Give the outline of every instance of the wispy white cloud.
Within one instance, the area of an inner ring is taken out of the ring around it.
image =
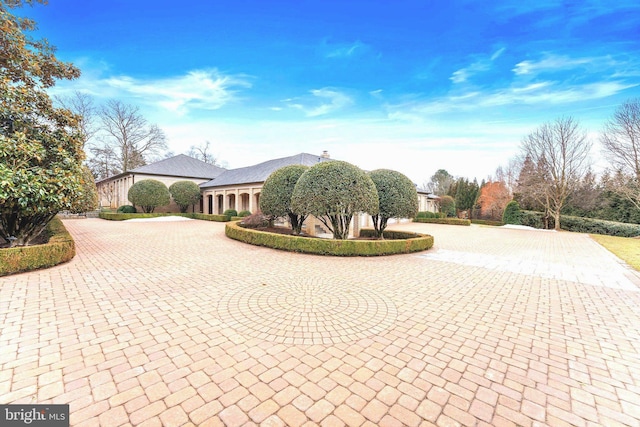
[[[112,77],[103,81],[106,85],[115,88],[132,95],[144,97],[146,103],[154,103],[163,108],[180,114],[184,114],[191,109],[216,110],[235,100],[238,89],[251,87],[251,83],[244,77],[225,75],[215,70],[197,70],[189,72],[185,75],[155,80],[140,80],[125,76]]]
[[[307,117],[314,117],[326,115],[340,110],[348,106],[353,104],[352,98],[336,89],[326,87],[319,89],[311,90],[310,93],[314,97],[312,98],[297,99],[294,103],[292,99],[286,100],[289,107],[303,111]],[[317,102],[317,98],[322,101],[318,106]]]
[[[591,58],[587,57],[579,58],[573,58],[561,55],[545,54],[540,60],[528,60],[522,61],[516,64],[512,71],[517,75],[526,75],[537,74],[543,72],[550,71],[554,72],[577,68],[589,64],[596,64],[603,61],[611,62],[611,59],[607,57],[601,57]]]
[[[492,54],[490,58],[491,61],[495,61],[497,59],[506,51],[506,47],[502,47]]]
[[[483,72],[491,70],[493,66],[493,62],[503,54],[506,48],[502,47],[489,56],[483,55],[473,55],[476,57],[475,61],[466,67],[454,71],[449,79],[456,84],[467,82],[473,76]]]
[[[230,75],[224,74],[215,69],[190,71],[183,75],[174,76],[158,79],[142,79],[124,75],[104,77],[109,72],[102,64],[99,69],[85,71],[80,79],[69,84],[62,84],[54,88],[51,94],[64,95],[74,91],[86,92],[99,100],[105,98],[115,98],[128,102],[139,103],[179,115],[183,115],[193,110],[214,110],[219,109],[228,104],[238,100],[238,91],[252,87],[249,77],[241,75]]]
[[[357,41],[350,43],[339,43],[333,44],[323,43],[323,49],[325,58],[348,58],[354,56],[361,55],[365,53],[370,50],[370,46],[366,44],[359,41]]]
[[[636,83],[626,83],[622,81],[608,81],[579,84],[568,86],[552,81],[545,81],[524,85],[515,85],[510,87],[487,91],[474,91],[456,95],[451,95],[420,103],[416,102],[411,105],[391,106],[389,117],[396,119],[406,118],[410,121],[415,121],[415,118],[424,115],[447,113],[456,111],[463,112],[477,111],[491,107],[501,107],[515,105],[522,105],[543,106],[569,104],[605,98],[616,95],[626,90],[640,85]]]

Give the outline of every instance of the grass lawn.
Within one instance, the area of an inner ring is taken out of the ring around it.
[[[590,236],[596,241],[635,269],[640,271],[640,239],[591,234]]]

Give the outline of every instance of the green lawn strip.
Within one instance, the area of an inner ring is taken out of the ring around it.
[[[619,237],[594,234],[589,235],[597,242],[638,271],[640,271],[640,239],[635,238]]]

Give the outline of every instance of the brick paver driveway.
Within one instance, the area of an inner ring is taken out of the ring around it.
[[[65,221],[76,240],[78,254],[72,262],[55,268],[0,279],[0,403],[70,403],[71,425],[250,425],[407,426],[430,425],[640,425],[640,292],[638,276],[586,235],[496,228],[409,224],[401,227],[425,231],[436,236],[436,247],[426,253],[378,258],[335,258],[286,253],[246,245],[224,238],[224,224],[197,221],[173,222],[113,222],[91,219]]]

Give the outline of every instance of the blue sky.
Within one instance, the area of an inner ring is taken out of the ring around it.
[[[167,132],[170,149],[177,154],[208,139],[215,154],[232,168],[301,152],[318,153],[327,150],[333,158],[349,161],[365,169],[386,168],[399,170],[421,185],[440,167],[457,176],[484,178],[517,153],[521,139],[543,123],[568,114],[579,120],[594,142],[594,160],[598,162],[597,136],[603,124],[622,101],[640,96],[640,4],[636,1],[413,1],[211,1],[113,0],[107,1],[51,0],[48,6],[27,7],[18,12],[38,21],[39,33],[58,48],[58,58],[75,63],[83,72],[81,79],[60,84],[53,91],[60,96],[76,90],[88,92],[99,102],[112,98],[139,106],[146,118]]]

